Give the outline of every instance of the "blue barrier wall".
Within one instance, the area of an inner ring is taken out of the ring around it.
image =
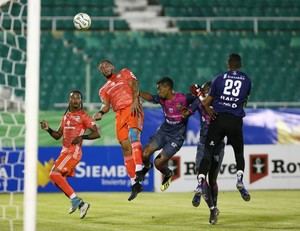
[[[76,191],[130,191],[130,181],[127,175],[123,160],[123,158],[120,147],[110,147],[84,147],[82,159],[76,169],[76,173],[75,177],[71,177],[69,181],[75,190]],[[60,152],[60,148],[56,147],[44,147],[39,149],[39,162],[46,168],[47,163],[52,159],[56,159]],[[151,170],[146,178],[144,182],[144,191],[154,191],[153,174],[153,170]],[[46,192],[57,191],[56,187],[54,187],[50,181],[44,187],[40,186],[38,187],[39,192]]]
[[[70,182],[76,191],[130,191],[130,183],[124,165],[120,146],[85,146],[83,149],[83,158],[76,170],[76,177],[70,178]],[[280,109],[274,110],[266,109],[248,110],[247,115],[244,119],[244,138],[245,144],[300,144],[300,109]],[[2,148],[0,152],[0,192],[18,192],[23,191],[24,165],[24,150],[21,148],[17,150],[13,150],[10,148]],[[39,150],[38,176],[39,192],[46,192],[57,191],[50,181],[48,175],[54,160],[58,157],[61,147],[40,147]],[[163,115],[160,108],[154,109],[145,109],[145,123],[142,135],[142,142],[144,146],[156,130],[163,121]],[[195,114],[189,120],[185,145],[197,145],[199,137],[199,115]],[[151,170],[144,184],[144,191],[153,191],[154,187],[153,170]]]

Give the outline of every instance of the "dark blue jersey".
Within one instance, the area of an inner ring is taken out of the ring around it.
[[[212,105],[214,109],[217,113],[229,113],[235,116],[240,117],[244,117],[245,113],[243,108],[251,89],[251,81],[245,73],[238,71],[229,71],[219,75],[213,80],[209,94],[211,96],[214,98]]]
[[[190,106],[191,111],[196,112],[194,111],[198,111],[200,118],[200,143],[204,144],[206,139],[207,134],[209,125],[210,123],[210,117],[205,111],[205,110],[202,105],[202,104],[198,97],[196,100],[194,100]]]

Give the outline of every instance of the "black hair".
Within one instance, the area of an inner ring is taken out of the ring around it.
[[[83,103],[82,99],[83,99],[82,93],[78,90],[73,90],[69,93],[69,97],[70,95],[76,93],[74,94],[79,94],[81,98],[81,106],[80,104],[82,110],[83,108]],[[70,109],[70,103],[68,103],[68,106],[64,114],[65,115]]]
[[[158,81],[157,82],[156,84],[159,85],[159,84],[163,84],[168,85],[172,90],[173,88],[173,86],[174,84],[172,79],[168,77],[164,77],[162,78]]]
[[[239,54],[233,53],[229,55],[228,62],[230,68],[237,69],[241,68],[242,64],[241,57]]]

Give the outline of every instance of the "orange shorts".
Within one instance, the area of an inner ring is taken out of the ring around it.
[[[143,125],[144,116],[143,112],[137,116],[133,116],[131,113],[131,107],[127,107],[122,109],[121,109],[116,112],[116,132],[117,138],[119,141],[120,142],[128,139],[129,131],[130,128],[136,128],[142,131]]]
[[[72,148],[63,148],[59,156],[55,162],[53,167],[57,168],[64,176],[74,176],[75,174],[75,169],[81,158],[81,150],[79,152],[75,157],[74,152],[74,146],[70,147]],[[80,155],[80,158],[77,157],[79,157]]]

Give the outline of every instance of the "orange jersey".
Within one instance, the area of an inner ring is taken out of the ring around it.
[[[128,83],[131,80],[137,80],[134,74],[128,69],[124,68],[119,73],[115,74],[112,75],[107,81],[99,90],[99,96],[102,101],[107,101],[111,104],[114,111],[117,111],[124,108],[129,106],[132,104],[133,100],[132,94],[133,94],[132,90]]]
[[[92,128],[95,124],[94,120],[85,112],[85,111],[81,110],[79,111],[66,113],[63,118],[61,122],[61,127],[63,131],[63,139],[62,143],[64,148],[68,148],[70,147],[73,140],[75,138],[84,134],[85,130],[89,128]],[[81,148],[82,143],[79,144],[75,146]]]

